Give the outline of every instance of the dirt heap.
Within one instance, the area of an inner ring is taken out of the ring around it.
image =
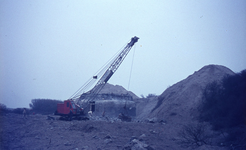
[[[136,115],[136,105],[133,99],[137,99],[138,97],[132,92],[127,90],[121,86],[117,85],[114,85],[107,83],[99,93],[95,99],[95,110],[94,115],[101,117],[102,116],[112,117],[114,118],[118,117],[119,114],[122,113],[128,116],[135,117]]]
[[[227,68],[223,66],[217,65],[209,65],[205,66],[198,71],[194,72],[194,73],[183,80],[166,89],[161,95],[156,98],[148,101],[152,102],[149,108],[145,103],[145,108],[141,109],[149,111],[147,112],[142,111],[137,113],[140,118],[156,118],[159,120],[165,120],[170,123],[174,122],[175,123],[180,123],[184,124],[194,118],[198,113],[197,108],[200,101],[201,103],[202,92],[206,85],[214,81],[220,81],[223,77],[227,75],[232,75],[236,73]],[[142,105],[140,104],[137,109]]]
[[[128,95],[132,96],[133,99],[135,99],[139,97],[137,96],[133,93],[134,92],[128,91],[123,87],[119,85],[114,85],[107,83],[99,93],[100,94],[110,94],[121,95],[125,95],[129,94]]]

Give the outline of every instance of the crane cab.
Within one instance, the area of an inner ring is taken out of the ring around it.
[[[73,114],[71,115],[80,115],[82,113],[83,109],[79,107],[79,106],[74,103],[74,101],[70,100],[65,100],[64,103],[58,103],[57,105],[57,109],[55,113],[57,115],[64,116]]]

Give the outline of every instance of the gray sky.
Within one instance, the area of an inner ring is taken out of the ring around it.
[[[120,85],[140,96],[151,93],[159,95],[168,87],[185,78],[206,65],[211,64],[224,65],[236,73],[246,68],[246,0],[241,0],[179,0],[133,1],[99,0],[73,0],[69,1],[55,0],[0,0],[0,67],[1,71],[0,82],[0,102],[10,107],[27,107],[33,98],[42,98],[63,100],[67,99],[90,78],[117,52],[134,36],[141,38],[132,49],[117,71],[108,83]],[[129,85],[129,81],[132,59],[133,67]]]

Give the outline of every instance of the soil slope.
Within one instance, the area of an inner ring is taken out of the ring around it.
[[[156,117],[159,119],[167,120],[169,122],[173,122],[177,123],[179,122],[184,124],[185,122],[189,121],[194,118],[198,114],[197,109],[198,106],[201,101],[202,97],[202,92],[205,87],[210,83],[214,81],[220,81],[224,76],[229,75],[235,74],[229,69],[223,66],[215,65],[209,65],[205,66],[198,71],[193,74],[189,76],[185,79],[175,84],[164,91],[157,99],[157,103],[150,113],[148,117]]]

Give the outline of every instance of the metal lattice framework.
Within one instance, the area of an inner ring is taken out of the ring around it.
[[[107,82],[109,80],[119,67],[131,49],[138,40],[139,38],[135,36],[131,40],[120,52],[120,53],[115,56],[110,62],[106,64],[104,68],[96,75],[82,86],[77,92],[75,92],[71,98],[72,99],[77,103],[81,103],[80,104],[89,102],[94,100],[94,99],[99,92],[100,92]],[[85,93],[85,88],[86,88],[93,84],[94,81],[98,79],[99,77],[99,79],[95,85],[90,91],[86,92]]]

